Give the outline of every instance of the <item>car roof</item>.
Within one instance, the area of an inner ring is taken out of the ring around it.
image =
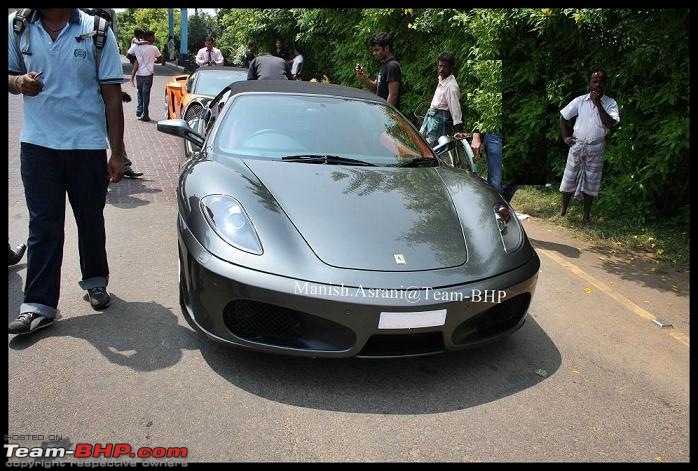
[[[245,80],[231,83],[228,87],[231,91],[231,96],[236,94],[252,92],[279,93],[295,93],[321,95],[326,95],[358,99],[382,103],[387,103],[384,99],[375,94],[363,89],[356,88],[333,84],[290,80]]]

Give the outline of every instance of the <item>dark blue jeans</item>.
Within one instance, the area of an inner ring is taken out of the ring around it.
[[[149,117],[149,110],[150,94],[153,82],[153,75],[145,76],[140,76],[136,75],[137,95],[137,114],[144,116]]]
[[[510,202],[518,188],[516,184],[502,184],[503,138],[501,134],[488,132],[485,135],[484,143],[488,159],[488,183],[497,189],[497,190],[507,202]]]
[[[502,193],[502,185],[501,183],[502,177],[503,143],[502,134],[487,132],[484,138],[484,145],[487,153],[488,173],[488,183],[494,187],[498,192]]]
[[[24,300],[19,312],[35,312],[50,318],[55,317],[59,296],[64,237],[65,201],[67,193],[77,225],[80,261],[82,275],[81,288],[86,289],[107,285],[109,271],[107,262],[105,228],[103,212],[106,201],[108,178],[106,150],[56,150],[21,142],[21,171],[29,217],[29,232],[27,258],[27,272]]]

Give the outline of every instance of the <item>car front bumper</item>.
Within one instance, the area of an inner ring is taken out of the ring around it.
[[[217,258],[207,251],[181,222],[179,226],[180,298],[184,316],[192,327],[217,341],[248,349],[273,353],[314,357],[384,357],[417,356],[481,346],[511,334],[523,325],[535,289],[540,262],[535,252],[527,263],[509,272],[477,282],[437,289],[427,287],[399,290],[383,290],[378,287],[329,285],[284,277],[235,265]]]

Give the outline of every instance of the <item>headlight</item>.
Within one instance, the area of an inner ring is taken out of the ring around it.
[[[521,247],[523,241],[522,232],[518,219],[515,215],[513,210],[507,205],[499,203],[494,206],[494,212],[495,218],[503,245],[505,252],[510,253]]]
[[[263,251],[260,241],[255,229],[241,204],[235,199],[229,196],[219,195],[208,195],[200,200],[200,207],[208,223],[223,240],[237,249],[257,255],[261,255]]]

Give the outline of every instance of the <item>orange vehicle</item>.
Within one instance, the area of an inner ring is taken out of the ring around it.
[[[190,75],[176,75],[166,85],[165,93],[168,119],[182,118],[188,121],[195,117],[202,109],[200,105],[193,106],[189,110],[189,106],[193,99],[204,96],[213,98],[230,83],[247,79],[248,70],[244,68],[230,67],[201,67]]]

